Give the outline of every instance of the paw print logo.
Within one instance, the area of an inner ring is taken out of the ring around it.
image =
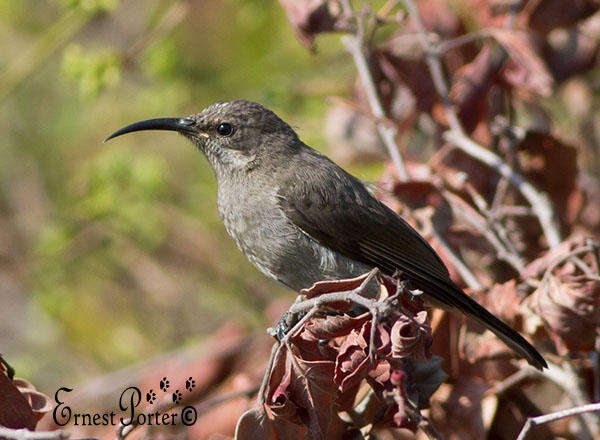
[[[185,386],[188,391],[192,391],[194,389],[195,385],[195,379],[194,381],[192,377],[189,377],[186,381]]]
[[[178,390],[176,390],[172,395],[172,399],[175,404],[178,404],[182,399],[182,393]]]
[[[152,390],[154,389],[150,389],[146,394],[146,401],[151,404],[153,404],[156,399],[156,393]]]
[[[164,392],[170,387],[170,381],[165,377],[163,377],[160,382],[159,385],[160,389]]]

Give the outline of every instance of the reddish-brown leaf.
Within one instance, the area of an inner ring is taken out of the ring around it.
[[[546,33],[555,28],[562,27],[569,27],[574,25],[578,22],[592,15],[600,8],[600,4],[596,1],[592,0],[541,0],[535,3],[535,7],[529,17],[529,25],[531,29],[539,32]]]
[[[306,332],[309,332],[315,339],[331,339],[347,335],[353,330],[359,328],[370,318],[370,314],[366,313],[357,317],[352,317],[348,315],[327,315],[323,317],[318,317],[311,320],[306,326]]]
[[[244,413],[237,423],[234,440],[277,440],[272,421],[267,416],[263,407],[255,407]],[[303,437],[298,436],[297,439],[301,439]]]
[[[503,75],[506,80],[514,86],[533,91],[543,96],[549,96],[552,92],[553,84],[553,80],[545,64],[537,53],[529,35],[523,31],[509,30],[501,28],[490,28],[489,33],[494,38],[505,48],[509,55],[509,60],[503,71]]]
[[[279,0],[285,10],[288,19],[297,37],[304,46],[310,49],[314,48],[314,41],[315,37],[318,33],[337,30],[338,31],[348,30],[349,26],[348,22],[344,20],[341,13],[341,9],[337,3],[324,0]]]
[[[398,358],[411,357],[418,359],[425,360],[431,358],[430,348],[432,344],[433,340],[427,312],[423,310],[419,312],[414,318],[402,315],[399,318],[393,325],[390,333],[392,353],[393,356]]]
[[[337,394],[337,386],[332,380],[334,368],[333,362],[327,361],[307,361],[298,356],[297,352],[290,353],[285,345],[282,345],[277,353],[269,384],[267,405],[276,416],[293,423],[300,421],[306,425],[311,436],[316,439],[325,439],[338,435],[345,426],[337,414],[336,398]]]
[[[564,353],[568,350],[594,351],[598,328],[600,324],[600,283],[596,281],[590,281],[583,283],[571,283],[563,282],[559,277],[547,273],[538,289],[529,297],[530,306],[542,319],[555,340],[559,352]]]
[[[37,423],[38,419],[31,407],[26,396],[22,394],[18,388],[8,376],[0,371],[0,397],[0,425],[14,429],[26,428],[30,430],[34,430]]]
[[[562,233],[566,236],[569,232],[571,224],[578,214],[576,211],[579,206],[570,202],[578,191],[577,182],[579,173],[577,161],[577,149],[571,145],[562,142],[551,135],[534,131],[528,131],[525,137],[515,148],[518,153],[518,162],[523,174],[540,189],[545,192],[551,197],[554,206],[561,222]]]
[[[487,117],[486,107],[487,107],[486,97],[496,78],[496,76],[503,64],[503,59],[500,53],[493,53],[489,45],[485,45],[474,60],[458,69],[454,77],[449,97],[458,109],[459,117],[468,131],[473,130],[481,120]],[[443,123],[445,123],[445,111],[443,111],[444,119]]]

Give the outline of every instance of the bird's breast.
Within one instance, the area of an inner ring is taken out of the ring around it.
[[[255,190],[250,184],[237,190],[219,188],[218,210],[227,231],[235,241],[239,249],[245,254],[249,261],[264,274],[297,291],[323,279],[345,278],[355,276],[368,271],[368,267],[347,258],[330,248],[323,246],[292,223],[280,208],[276,196],[276,190]]]

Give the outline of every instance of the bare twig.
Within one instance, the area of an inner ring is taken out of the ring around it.
[[[69,438],[70,434],[61,430],[38,432],[25,429],[12,429],[0,426],[0,438],[8,440],[65,440]]]
[[[533,417],[528,418],[519,435],[516,440],[525,440],[529,432],[533,427],[575,415],[580,415],[592,412],[600,411],[600,403],[594,403],[572,408],[541,416]]]
[[[574,405],[579,406],[583,406],[589,404],[589,400],[586,394],[585,387],[581,380],[568,362],[564,362],[562,367],[550,362],[548,362],[549,368],[537,373],[550,380],[562,388],[570,398]],[[599,419],[590,414],[581,413],[580,416],[582,431],[588,439],[595,439],[600,438],[600,430]]]
[[[461,217],[483,235],[487,240],[496,250],[497,257],[502,260],[508,263],[520,274],[525,268],[525,262],[518,254],[512,253],[496,235],[493,230],[489,228],[486,219],[471,206],[461,198],[448,190],[443,190],[442,194],[452,205],[460,208],[465,214]]]
[[[360,78],[372,112],[375,118],[382,120],[387,119],[382,105],[367,61],[367,56],[364,51],[364,37],[363,32],[360,32],[362,20],[358,19],[357,28],[360,30],[355,34],[342,37],[342,41],[348,51],[352,56]],[[376,126],[380,136],[394,164],[400,181],[408,181],[408,174],[401,154],[395,139],[397,132],[396,127],[391,127],[383,123],[377,123]],[[341,2],[349,16],[353,15],[349,2]]]
[[[557,225],[556,216],[547,194],[538,191],[533,185],[528,182],[519,174],[509,166],[498,156],[489,150],[478,144],[465,135],[461,128],[460,132],[453,129],[443,134],[444,138],[448,141],[452,143],[471,156],[479,160],[498,172],[501,175],[509,179],[512,184],[518,188],[521,193],[529,202],[538,219],[543,230],[550,248],[558,246],[562,240]]]
[[[455,145],[469,155],[491,167],[517,187],[530,204],[538,219],[550,248],[557,246],[561,241],[556,215],[547,195],[539,191],[508,165],[498,156],[489,150],[473,141],[466,135],[455,109],[449,98],[449,89],[443,71],[439,52],[435,50],[427,36],[428,35],[417,8],[413,0],[402,0],[413,19],[420,37],[421,44],[426,54],[426,61],[435,87],[444,107],[450,130],[444,134],[444,138]]]
[[[434,440],[443,440],[443,438],[439,432],[433,426],[428,418],[421,413],[421,411],[410,402],[410,399],[404,399],[404,402],[409,412],[411,417],[415,419],[419,428],[426,434],[429,439]]]
[[[435,49],[438,54],[443,54],[450,50],[461,46],[490,36],[490,33],[488,29],[482,29],[477,31],[465,34],[455,38],[448,40],[441,41],[437,44]]]
[[[190,7],[186,2],[178,1],[173,3],[170,7],[161,17],[157,24],[146,32],[128,49],[124,55],[124,62],[131,62],[136,58],[148,47],[162,39],[180,24],[186,17]]]
[[[561,264],[565,261],[577,256],[592,252],[594,251],[594,247],[591,243],[586,243],[586,244],[570,251],[564,254],[558,256],[548,267],[545,272],[544,277],[549,276],[556,267]]]

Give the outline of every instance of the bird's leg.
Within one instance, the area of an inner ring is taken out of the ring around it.
[[[302,295],[298,295],[292,306],[285,312],[283,314],[278,322],[274,328],[267,329],[267,333],[272,336],[276,338],[278,341],[282,341],[286,334],[296,325],[303,315],[304,311],[292,312],[291,310],[293,306],[303,302]]]
[[[375,366],[377,352],[375,339],[376,337],[376,330],[378,323],[378,313],[376,307],[370,310],[372,317],[370,332],[369,351],[369,357],[371,366]]]
[[[280,345],[279,341],[274,343],[272,348],[268,364],[260,386],[257,398],[257,404],[260,408],[265,402],[265,394],[268,384],[270,375],[274,364],[275,356]]]

